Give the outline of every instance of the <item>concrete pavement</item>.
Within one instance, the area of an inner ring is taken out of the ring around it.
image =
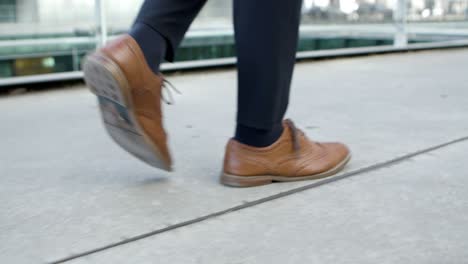
[[[186,263],[331,263],[358,263],[362,264],[385,263],[468,263],[468,257],[468,200],[466,196],[468,184],[466,156],[468,148],[468,141],[440,150],[419,156],[401,164],[372,172],[307,191],[302,192],[243,210],[208,220],[204,222],[141,240],[72,261],[75,264],[98,263]]]
[[[313,138],[319,140],[342,140],[350,145],[355,157],[342,175],[350,175],[346,179],[309,189],[303,188],[314,182],[285,183],[245,189],[228,188],[218,184],[224,145],[233,132],[235,116],[235,74],[233,70],[211,71],[169,76],[170,81],[184,94],[177,97],[175,106],[166,107],[166,119],[176,163],[176,172],[169,174],[154,170],[134,159],[114,145],[103,130],[97,114],[95,99],[84,87],[17,96],[0,98],[2,117],[0,160],[0,257],[1,263],[37,263],[61,261],[75,257],[77,262],[116,263],[119,258],[127,263],[260,263],[341,262],[396,262],[398,257],[405,262],[428,263],[428,259],[441,260],[445,263],[468,263],[468,257],[462,249],[468,238],[467,227],[460,224],[467,219],[468,183],[464,178],[468,168],[462,160],[468,150],[465,140],[468,135],[468,94],[467,85],[468,49],[364,57],[300,63],[296,67],[289,116]],[[216,217],[218,213],[246,203],[248,208]],[[454,141],[459,141],[430,152],[430,147]],[[273,200],[279,194],[291,190],[296,194]],[[388,162],[400,158],[415,164]],[[416,253],[414,261],[406,261],[411,251]],[[430,241],[424,231],[431,230]],[[184,228],[175,228],[182,223],[188,223]],[[407,154],[418,154],[410,159]],[[258,206],[259,201],[270,200]],[[361,235],[366,229],[370,234]]]

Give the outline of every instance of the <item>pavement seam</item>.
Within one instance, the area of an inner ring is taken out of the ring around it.
[[[146,233],[125,239],[121,241],[73,255],[47,263],[53,264],[57,264],[66,262],[90,255],[130,243],[186,226],[197,223],[223,215],[240,210],[258,205],[266,202],[271,201],[304,191],[354,176],[377,170],[382,169],[396,165],[401,162],[408,160],[414,157],[418,156],[456,144],[461,142],[468,141],[468,136],[459,138],[437,145],[407,154],[385,161],[381,162],[336,176],[328,178],[302,186],[252,201],[200,217],[185,221]]]

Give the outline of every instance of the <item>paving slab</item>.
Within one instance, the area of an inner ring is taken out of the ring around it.
[[[176,172],[169,174],[153,169],[132,158],[113,144],[102,128],[97,111],[95,98],[83,87],[0,99],[1,122],[0,176],[0,262],[13,263],[45,262],[58,260],[218,211],[305,185],[309,182],[286,183],[246,189],[229,188],[219,185],[218,178],[222,163],[224,144],[234,131],[236,90],[235,70],[219,70],[169,76],[170,80],[184,94],[176,97],[176,105],[166,107],[166,121],[176,162]],[[463,49],[341,59],[299,63],[295,73],[288,115],[315,140],[341,140],[349,144],[355,157],[345,172],[353,171],[412,152],[468,135],[468,97],[466,69],[468,65],[468,49]]]
[[[295,263],[370,263],[425,263],[468,263],[468,184],[466,156],[468,148],[468,141],[459,144],[416,157],[406,162],[362,175],[356,178],[350,178],[225,215],[92,255],[69,262],[75,264],[98,263],[185,263],[240,263],[247,264],[268,263],[272,264]]]

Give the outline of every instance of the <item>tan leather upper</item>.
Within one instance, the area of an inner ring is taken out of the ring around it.
[[[149,67],[141,49],[135,40],[130,35],[125,35],[109,43],[99,51],[103,53],[117,63],[123,72],[129,84],[132,102],[132,106],[139,124],[157,147],[168,164],[172,164],[171,158],[167,143],[167,136],[163,127],[162,119],[161,100],[161,92],[163,84],[163,77],[154,73]]]
[[[284,131],[280,138],[273,144],[267,147],[259,148],[249,146],[232,139],[227,143],[224,165],[224,173],[239,176],[259,176],[264,175],[297,177],[313,175],[325,172],[335,167],[346,159],[350,153],[348,148],[344,144],[338,143],[319,143],[311,141],[305,136],[303,132],[288,124],[289,120],[283,123]]]

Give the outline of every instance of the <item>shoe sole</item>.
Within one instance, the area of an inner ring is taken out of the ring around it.
[[[123,72],[115,62],[104,54],[99,53],[95,53],[88,56],[83,66],[85,81],[91,92],[97,96],[99,106],[103,123],[108,133],[115,142],[125,150],[144,162],[154,167],[168,171],[172,171],[171,166],[163,157],[161,152],[142,128],[137,121],[131,96],[131,88]]]
[[[297,177],[277,176],[268,175],[254,176],[240,176],[222,173],[220,180],[222,184],[233,187],[251,187],[264,185],[273,183],[274,182],[289,182],[294,181],[313,180],[320,179],[332,176],[336,174],[342,170],[352,157],[350,153],[346,158],[333,168],[327,171],[322,173],[304,176]]]

